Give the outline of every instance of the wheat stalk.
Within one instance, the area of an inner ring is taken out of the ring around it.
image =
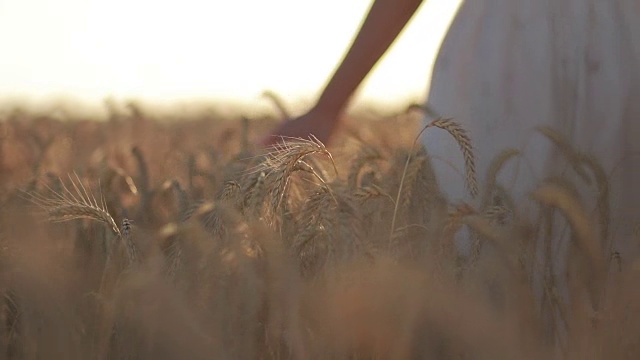
[[[542,126],[535,129],[549,139],[562,153],[566,157],[574,171],[588,184],[591,182],[589,177],[581,165],[583,156],[577,151],[573,147],[568,140],[560,133],[549,127]]]
[[[137,146],[132,148],[131,152],[136,162],[138,170],[138,188],[140,195],[140,203],[141,201],[140,209],[141,215],[146,215],[145,209],[146,209],[149,203],[151,195],[151,188],[149,172],[147,163],[141,149]]]
[[[592,156],[584,154],[580,154],[580,162],[592,171],[598,191],[597,204],[596,204],[600,220],[601,229],[600,230],[600,236],[602,241],[608,241],[609,232],[610,216],[609,191],[609,185],[608,178],[606,173],[598,161]],[[610,241],[610,246],[612,245]]]
[[[601,294],[597,294],[603,284],[606,269],[602,249],[596,238],[588,215],[584,207],[571,189],[560,183],[549,183],[541,186],[532,193],[532,197],[541,204],[560,209],[569,222],[574,233],[577,247],[581,250],[590,263],[589,274],[592,277],[585,276],[585,285],[592,289],[592,304],[596,307],[598,306]]]
[[[603,241],[607,241],[609,233],[610,214],[609,197],[609,187],[608,176],[602,167],[594,157],[583,153],[576,150],[564,136],[558,132],[548,127],[538,127],[537,130],[555,144],[561,151],[567,159],[572,168],[586,184],[590,185],[592,180],[584,169],[586,168],[592,171],[598,193],[597,202],[597,208],[600,219],[600,236]]]
[[[467,134],[465,129],[459,124],[450,119],[436,119],[425,126],[418,134],[414,140],[409,154],[406,159],[398,191],[395,201],[395,205],[391,225],[389,240],[389,246],[391,246],[396,230],[396,225],[402,193],[407,177],[408,172],[415,150],[418,141],[424,132],[429,128],[436,127],[446,130],[457,142],[462,151],[465,161],[466,175],[466,181],[472,197],[476,196],[478,192],[478,187],[476,177],[474,154],[470,139]]]
[[[495,190],[497,183],[497,176],[506,163],[512,158],[520,155],[520,151],[516,149],[509,148],[502,151],[494,158],[489,166],[487,173],[485,182],[484,189],[481,199],[481,207],[484,208],[492,205],[491,197]]]
[[[567,218],[577,236],[578,244],[582,249],[593,264],[599,268],[602,268],[602,252],[596,237],[594,237],[594,232],[588,215],[584,208],[575,195],[566,187],[558,183],[550,183],[541,186],[532,193],[532,197],[540,203],[560,209]]]

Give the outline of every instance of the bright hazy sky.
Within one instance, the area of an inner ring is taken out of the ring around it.
[[[108,96],[121,98],[133,96],[153,100],[204,98],[254,100],[267,88],[289,99],[313,99],[345,52],[370,4],[371,0],[236,0],[0,0],[0,96],[24,95],[33,98],[64,94],[87,100],[98,100]],[[360,99],[389,100],[420,99],[425,95],[432,64],[441,39],[460,0],[426,0],[409,26],[363,87]]]

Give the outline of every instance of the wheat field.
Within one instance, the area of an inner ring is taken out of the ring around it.
[[[476,174],[472,135],[453,120],[438,118],[424,128],[416,111],[398,114],[351,116],[331,147],[313,139],[288,139],[274,148],[260,149],[252,146],[277,119],[220,118],[213,114],[191,115],[178,121],[154,115],[133,104],[127,111],[112,111],[107,121],[63,118],[15,110],[0,123],[0,186],[2,206],[0,217],[0,359],[636,359],[640,358],[640,295],[640,271],[634,258],[611,250],[607,177],[595,158],[574,148],[551,129],[540,129],[570,162],[573,176],[557,176],[542,182],[530,197],[540,216],[526,217],[496,176],[520,152],[507,148],[493,160],[488,174]],[[459,143],[470,201],[452,203],[441,191],[428,154],[416,139],[420,132],[438,127]],[[462,249],[456,241],[461,235],[471,240],[468,249]],[[575,181],[592,184],[585,194]],[[560,238],[559,229],[566,229],[569,235]]]

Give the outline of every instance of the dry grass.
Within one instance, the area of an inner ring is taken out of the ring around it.
[[[445,130],[460,147],[469,192],[478,204],[451,204],[442,192],[428,152],[418,142],[419,121],[409,113],[378,121],[349,122],[332,148],[314,139],[285,139],[284,143],[263,151],[249,145],[263,134],[267,120],[193,118],[175,122],[160,121],[134,105],[128,113],[114,111],[108,122],[68,121],[31,117],[23,111],[2,122],[0,244],[0,359],[602,359],[638,359],[639,355],[638,260],[615,251],[610,222],[609,180],[594,156],[582,153],[550,128],[539,129],[567,158],[576,180],[564,173],[552,174],[530,195],[537,214],[526,214],[496,179],[507,162],[521,153],[507,148],[493,159],[486,174],[477,174],[471,135],[452,119],[434,119],[423,131]],[[461,236],[472,242],[467,250],[455,244]],[[289,116],[277,97],[268,94],[280,108],[280,113]]]

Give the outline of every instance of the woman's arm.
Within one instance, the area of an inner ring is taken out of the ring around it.
[[[322,141],[327,141],[337,127],[339,118],[346,108],[351,97],[367,75],[393,42],[417,10],[423,0],[375,0],[347,53],[327,84],[316,104],[310,112],[295,120],[287,122],[275,131],[273,135],[300,137],[306,137],[313,134]],[[266,141],[271,143],[278,140],[272,137]]]
[[[331,78],[321,95],[316,106],[338,115],[345,109],[350,98],[370,71],[390,46],[408,22],[423,0],[376,0],[370,9],[368,14],[350,48],[343,60]]]

